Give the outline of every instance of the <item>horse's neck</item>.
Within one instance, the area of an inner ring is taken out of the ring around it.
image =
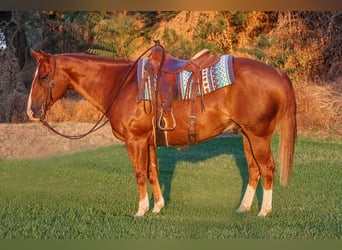
[[[64,70],[67,75],[70,83],[69,87],[93,104],[96,108],[103,112],[105,111],[108,100],[110,95],[118,84],[114,82],[114,77],[116,74],[117,68],[116,64],[107,62],[94,60],[93,61],[86,59],[81,61],[80,58],[75,58],[71,57],[67,59],[72,67],[66,68]],[[111,69],[110,72],[109,74],[107,69]]]

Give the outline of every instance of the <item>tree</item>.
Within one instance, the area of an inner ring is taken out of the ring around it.
[[[25,33],[25,28],[23,22],[25,18],[23,13],[18,12],[14,11],[4,11],[0,13],[0,30],[2,34],[2,42],[6,44],[6,47],[9,47],[15,50],[15,54],[18,59],[20,68],[23,68],[26,63],[27,63],[30,53]]]
[[[135,39],[141,36],[141,31],[138,26],[135,16],[128,16],[121,12],[118,12],[113,15],[107,17],[99,22],[97,26],[95,26],[94,38],[93,43],[89,51],[92,54],[109,57],[115,58],[116,57],[122,57],[126,58],[130,56],[140,45],[134,42]]]

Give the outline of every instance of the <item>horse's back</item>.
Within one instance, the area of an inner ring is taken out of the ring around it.
[[[249,85],[253,83],[257,84],[261,87],[266,87],[270,88],[277,87],[282,87],[283,83],[282,82],[285,75],[282,71],[276,68],[259,61],[247,58],[241,57],[235,57],[233,62],[234,70],[235,77],[237,82],[240,81],[248,82]]]

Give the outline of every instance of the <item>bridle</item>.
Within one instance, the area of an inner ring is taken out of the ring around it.
[[[49,73],[49,76],[50,80],[48,89],[47,93],[44,98],[44,100],[41,107],[41,111],[40,120],[41,122],[45,121],[46,115],[47,110],[48,112],[48,103],[47,105],[49,98],[53,103],[52,89],[54,88],[55,84],[54,78],[55,74],[56,66],[56,60],[53,56],[53,64],[54,64],[52,73],[51,78]],[[41,85],[44,86],[46,81],[48,81],[48,79],[41,79],[38,75],[38,79]]]
[[[43,86],[42,81],[48,81],[50,78],[49,86],[48,90],[45,96],[44,101],[42,104],[41,111],[40,122],[46,127],[53,132],[65,138],[70,139],[80,139],[98,130],[107,124],[110,121],[107,119],[103,121],[107,115],[112,105],[119,94],[121,89],[128,77],[131,72],[140,59],[149,51],[154,47],[159,45],[159,41],[155,41],[155,45],[151,46],[140,55],[129,68],[116,89],[112,98],[106,110],[95,124],[91,129],[85,133],[77,135],[67,135],[60,132],[53,128],[46,120],[46,113],[49,108],[48,103],[49,97],[52,102],[53,100],[52,91],[55,86],[55,81],[54,81],[56,66],[56,58],[52,57],[54,61],[54,65],[51,77],[49,75],[48,79],[38,79]],[[160,73],[161,65],[160,66],[158,74]]]

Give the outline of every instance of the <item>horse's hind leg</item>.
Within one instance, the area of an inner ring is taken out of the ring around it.
[[[263,197],[261,209],[258,216],[265,216],[271,212],[272,208],[272,197],[273,181],[275,165],[274,162],[270,147],[270,136],[261,137],[250,135],[248,139],[244,134],[244,144],[246,156],[247,161],[249,165],[249,182],[246,191],[245,195],[238,210],[249,211],[253,199],[260,175],[260,172],[263,178]]]
[[[151,145],[149,147],[149,182],[150,182],[154,198],[154,206],[153,213],[159,213],[160,211],[164,206],[164,198],[163,198],[159,183],[158,176],[158,169],[156,151],[155,146]]]

